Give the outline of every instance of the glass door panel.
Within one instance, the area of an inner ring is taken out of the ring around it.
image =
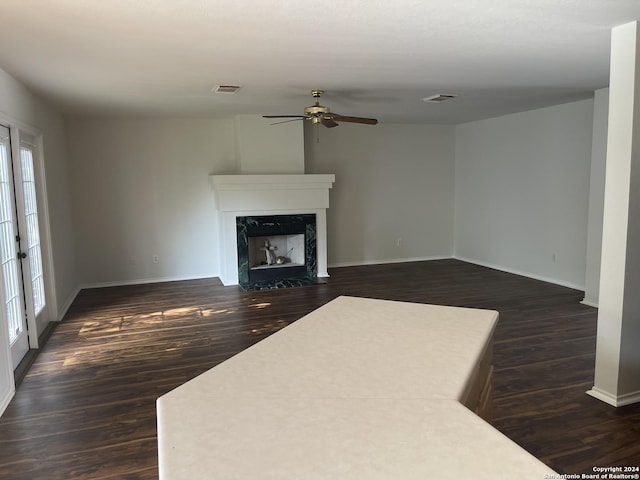
[[[9,131],[6,127],[0,126],[0,266],[0,278],[2,306],[7,316],[9,338],[14,368],[25,355],[29,347],[24,309],[21,271],[20,267],[19,250],[16,216],[14,189]]]
[[[36,318],[45,306],[45,295],[39,227],[34,169],[33,166],[33,147],[27,144],[22,144],[20,148],[20,154],[23,198],[24,208],[23,214],[24,218],[24,228],[26,240],[26,250],[28,261],[28,275],[30,286],[31,296],[33,303],[34,314]]]

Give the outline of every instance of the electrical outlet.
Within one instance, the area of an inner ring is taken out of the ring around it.
[[[156,254],[155,253],[152,257],[152,262],[155,264],[159,263],[159,256]]]
[[[396,245],[397,247],[401,247],[402,242],[402,238],[397,238]]]

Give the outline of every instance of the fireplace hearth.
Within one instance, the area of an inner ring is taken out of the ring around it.
[[[316,214],[294,214],[285,215],[237,216],[236,220],[239,285],[245,290],[268,289],[307,285],[318,283],[317,249],[316,234]]]

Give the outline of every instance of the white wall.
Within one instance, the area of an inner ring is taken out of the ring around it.
[[[94,285],[209,277],[218,275],[219,265],[214,246],[219,240],[213,193],[207,175],[237,173],[234,125],[233,119],[195,119],[84,117],[73,116],[67,120],[68,141],[70,150],[74,215],[77,227],[77,253],[80,283],[84,285]],[[153,255],[158,255],[159,263],[153,263]]]
[[[584,287],[593,115],[593,99],[459,125],[456,129],[455,218],[455,256],[462,259],[578,288]]]
[[[599,291],[604,203],[606,155],[607,145],[609,88],[595,91],[594,102],[593,129],[589,199],[585,286],[585,295],[583,303],[597,307],[599,302]]]
[[[54,269],[57,311],[59,319],[75,296],[77,284],[75,253],[74,228],[71,215],[71,202],[69,192],[70,188],[68,178],[69,174],[65,144],[63,116],[32,93],[19,82],[0,69],[0,111],[8,116],[37,129],[43,134],[44,157],[47,195],[46,203],[48,207]],[[46,325],[38,325],[38,333],[42,332]]]
[[[327,212],[329,266],[348,265],[447,257],[451,257],[453,242],[454,142],[454,126],[382,124],[375,126],[353,125],[344,123],[332,129],[307,124],[305,131],[306,173],[335,173],[336,181],[330,193],[330,206]]]
[[[237,115],[235,118],[236,142],[239,169],[238,173],[247,174],[304,174],[304,153],[303,120],[272,125],[277,119],[266,119],[257,115]]]

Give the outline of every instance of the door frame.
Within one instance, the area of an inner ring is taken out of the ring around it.
[[[42,132],[38,129],[14,118],[0,111],[0,123],[9,128],[11,141],[11,152],[13,161],[20,161],[20,131],[32,137],[35,145],[33,161],[35,179],[42,261],[46,300],[43,316],[44,322],[58,321],[57,314],[57,304],[53,258],[52,254],[51,233],[47,195]],[[33,315],[29,315],[27,319],[29,350],[39,348],[39,334],[37,322]],[[4,324],[2,328],[7,328]]]
[[[15,388],[14,371],[12,365],[12,359],[9,342],[8,321],[5,316],[4,309],[0,309],[0,415],[1,417],[15,394]]]

